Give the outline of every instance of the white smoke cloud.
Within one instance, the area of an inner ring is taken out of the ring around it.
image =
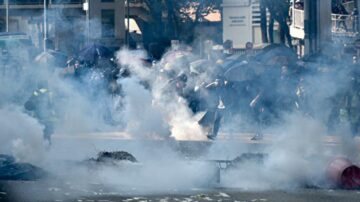
[[[36,80],[46,80],[56,96],[55,107],[59,119],[56,125],[56,135],[63,134],[73,136],[95,132],[112,131],[124,131],[135,139],[151,138],[156,139],[165,139],[172,137],[177,140],[206,140],[205,132],[198,123],[200,114],[193,114],[188,107],[188,103],[175,93],[175,89],[169,83],[171,77],[160,74],[159,67],[149,67],[144,65],[145,51],[130,51],[125,49],[120,51],[116,55],[120,65],[128,67],[132,74],[130,78],[120,78],[117,83],[122,86],[123,96],[118,98],[116,102],[124,108],[120,110],[114,110],[118,107],[110,107],[113,103],[112,97],[104,93],[107,87],[94,85],[87,86],[88,83],[60,77],[58,73],[52,69],[48,70],[50,65],[38,66],[19,75],[20,79],[4,77],[0,79],[0,94],[2,98],[0,102],[0,123],[1,133],[0,140],[5,146],[0,149],[1,153],[9,153],[15,156],[19,161],[38,162],[44,154],[42,135],[43,126],[37,121],[23,112],[22,106],[35,88]],[[303,186],[309,184],[321,185],[329,157],[333,155],[323,144],[323,138],[326,133],[322,120],[326,115],[326,111],[322,111],[324,100],[336,94],[338,88],[331,79],[314,76],[309,82],[309,86],[316,87],[310,90],[314,96],[311,100],[316,104],[312,107],[316,116],[311,118],[297,113],[285,116],[284,121],[274,129],[273,141],[271,145],[263,151],[268,157],[263,164],[251,163],[246,163],[234,170],[227,171],[222,177],[222,186],[250,189],[285,189]],[[124,169],[104,167],[98,170],[96,180],[105,184],[114,184],[131,186],[144,186],[159,190],[169,187],[176,188],[187,188],[207,184],[210,176],[214,174],[214,167],[213,163],[190,162],[175,154],[179,149],[178,145],[171,149],[157,148],[162,144],[170,144],[174,142],[167,141],[152,145],[144,151],[144,144],[137,144],[132,148],[135,154],[140,153],[142,165],[134,170]],[[71,152],[86,153],[96,153],[82,144],[68,144],[64,143],[59,151],[69,150],[68,156],[52,151],[46,160],[51,163],[60,156],[66,160],[70,159]],[[66,180],[73,180],[81,177],[80,181],[88,183],[87,178],[95,174],[88,170],[71,173],[66,172],[72,169],[60,167],[54,170],[56,174],[68,174]],[[189,73],[187,61],[174,58],[173,62],[164,60],[161,65],[174,70],[175,74],[182,72]],[[222,146],[227,148],[216,147],[216,154],[223,153],[222,157],[228,157],[227,152],[234,154],[247,151],[232,141],[230,149],[226,143]],[[204,81],[211,81],[211,70],[187,82],[196,86]],[[105,121],[107,114],[115,114],[122,123],[118,125],[110,125]],[[349,154],[352,150],[345,150],[351,143],[347,138],[343,145],[343,154]],[[101,149],[108,150],[112,144],[106,142]],[[117,146],[112,149],[122,149],[123,146]],[[17,106],[8,106],[9,102]]]
[[[160,70],[155,67],[150,68],[144,66],[142,59],[146,58],[146,53],[139,51],[134,51],[122,50],[117,53],[117,57],[121,64],[128,67],[132,73],[133,82],[132,83],[121,81],[120,82],[124,88],[125,93],[125,97],[130,96],[131,102],[128,101],[124,111],[129,115],[129,111],[133,111],[133,115],[138,113],[133,109],[137,109],[143,112],[142,117],[147,116],[148,110],[145,110],[139,106],[148,106],[152,105],[151,110],[153,122],[157,120],[153,128],[158,128],[162,131],[164,127],[169,128],[170,132],[165,133],[161,132],[161,134],[171,135],[173,137],[177,140],[205,140],[206,138],[202,129],[198,123],[199,117],[193,114],[188,107],[186,101],[174,93],[175,90],[168,83],[171,78],[169,78],[165,75],[161,75]],[[141,81],[147,82],[150,86],[150,91],[146,90],[141,87],[137,91],[134,89],[130,90],[128,86],[134,87],[139,85]],[[134,128],[137,122],[141,122],[145,119],[138,117],[135,122],[132,118],[130,124]],[[182,65],[173,61],[171,63],[173,67]],[[146,126],[150,122],[145,118]],[[133,92],[138,92],[136,99]],[[186,67],[183,65],[183,71],[186,71]],[[147,133],[145,130],[141,133]],[[138,103],[140,99],[142,103]],[[130,84],[137,84],[135,85],[128,85]],[[179,71],[177,68],[175,71]]]
[[[0,149],[0,153],[4,153],[13,155],[18,161],[27,162],[31,162],[36,163],[40,162],[44,154],[45,150],[45,145],[43,141],[43,127],[35,118],[31,117],[23,112],[21,108],[16,106],[8,106],[0,109],[0,126],[1,130],[0,135],[0,141],[2,145]]]
[[[157,107],[153,105],[151,93],[147,90],[141,85],[138,79],[134,78],[128,78],[120,81],[125,94],[125,102],[123,114],[124,114],[124,119],[127,123],[126,132],[136,137],[154,137],[167,138],[169,135],[169,131],[167,123],[163,119],[162,115]]]

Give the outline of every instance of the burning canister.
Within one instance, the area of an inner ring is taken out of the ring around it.
[[[339,158],[336,158],[330,162],[327,168],[327,175],[331,181],[335,183],[338,186],[342,188],[349,189],[353,189],[360,188],[360,168],[357,166],[351,163],[351,161],[347,159],[342,157],[337,157]]]

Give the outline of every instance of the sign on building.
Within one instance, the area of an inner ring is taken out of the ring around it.
[[[255,44],[261,43],[261,34],[259,22],[259,14],[259,0],[224,0],[222,5],[223,9],[223,41],[232,40],[234,48],[245,48],[246,42],[251,42]]]

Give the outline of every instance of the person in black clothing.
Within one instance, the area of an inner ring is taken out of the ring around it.
[[[43,135],[45,140],[50,144],[51,144],[51,136],[54,132],[55,119],[56,119],[54,107],[53,102],[53,95],[51,91],[50,91],[46,82],[39,82],[38,87],[33,93],[24,106],[26,110],[44,126]]]
[[[357,32],[359,31],[358,28],[358,16],[359,14],[357,9],[355,8],[354,8],[351,14],[352,20],[352,28],[353,32]]]
[[[348,30],[346,23],[346,15],[348,15],[349,14],[345,8],[340,1],[336,0],[332,0],[332,12],[333,14],[337,14],[338,16],[336,20],[337,22],[337,27],[342,27],[345,31],[349,31]]]
[[[204,116],[200,119],[199,124],[201,126],[208,132],[207,136],[209,140],[214,140],[218,134],[218,132],[220,128],[220,123],[222,119],[222,115],[225,108],[222,98],[226,84],[224,80],[220,79],[216,79],[215,81],[209,84],[205,87],[205,91],[207,92],[206,100],[207,110]]]

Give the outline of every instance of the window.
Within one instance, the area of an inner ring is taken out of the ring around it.
[[[103,9],[105,10],[101,10],[101,25],[102,37],[106,37],[111,38],[115,36],[115,11],[112,9]]]
[[[83,3],[83,0],[52,0],[52,3],[55,4],[78,4]],[[48,1],[49,3],[49,0]]]

